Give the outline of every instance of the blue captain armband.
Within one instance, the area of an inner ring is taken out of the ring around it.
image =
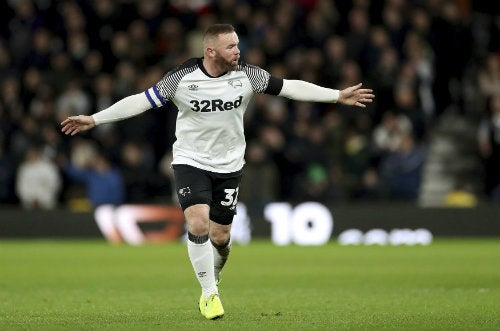
[[[144,92],[152,107],[153,108],[157,108],[162,106],[166,104],[166,102],[162,96],[160,94],[156,86],[157,85],[155,85]]]

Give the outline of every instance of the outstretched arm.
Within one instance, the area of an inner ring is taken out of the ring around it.
[[[345,105],[361,107],[366,107],[366,103],[372,102],[374,97],[373,91],[370,89],[361,89],[362,84],[355,85],[339,91],[335,89],[325,88],[305,81],[297,80],[289,80],[283,79],[283,86],[279,95],[285,97],[295,100],[301,101],[322,102],[328,102],[332,103],[337,102]]]
[[[90,130],[97,125],[121,120],[135,116],[151,108],[152,106],[145,93],[141,93],[126,97],[107,108],[90,116],[84,115],[71,116],[65,119],[61,124],[62,128],[61,131],[68,135],[74,135],[82,131]]]

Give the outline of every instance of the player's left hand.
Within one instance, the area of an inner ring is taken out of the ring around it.
[[[354,106],[365,108],[367,103],[371,103],[375,96],[372,89],[361,89],[362,83],[357,84],[359,85],[352,86],[347,88],[340,91],[338,102],[345,105]]]

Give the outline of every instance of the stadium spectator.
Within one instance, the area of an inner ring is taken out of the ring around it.
[[[339,82],[341,74],[341,70],[346,59],[346,42],[340,35],[334,35],[327,38],[324,45],[324,54],[325,60],[329,65],[323,68],[323,79],[328,82]]]
[[[122,98],[134,92],[135,88],[136,73],[136,69],[131,62],[127,61],[120,61],[116,66],[114,74],[113,86],[114,94],[118,98]]]
[[[40,82],[37,87],[33,89],[34,94],[29,98],[25,98],[32,101],[26,106],[27,111],[29,115],[34,117],[37,121],[45,123],[51,123],[54,119],[55,109],[54,92],[51,86],[47,84]],[[35,69],[35,75],[39,75]]]
[[[347,58],[352,59],[363,59],[363,53],[367,47],[370,31],[370,24],[368,12],[363,8],[359,7],[355,7],[349,12],[348,19],[348,23],[349,27],[345,37],[346,43],[346,48]],[[328,31],[328,28],[323,30]]]
[[[362,181],[363,175],[370,165],[370,150],[369,137],[353,122],[347,127],[346,138],[344,143],[341,168],[343,178],[342,179],[342,185],[346,195],[349,197],[353,197],[353,193],[360,185]]]
[[[91,86],[99,76],[107,73],[108,69],[104,67],[103,58],[102,53],[97,50],[90,50],[84,57],[82,65],[83,69],[87,74],[82,84],[86,90],[94,91],[95,87]]]
[[[103,73],[99,73],[101,74],[96,75],[92,83],[93,85],[92,91],[95,93],[92,96],[92,109],[103,109],[108,107],[113,104],[116,100],[113,91],[113,79],[111,75]]]
[[[80,166],[67,162],[63,167],[64,173],[72,180],[84,184],[86,196],[93,208],[106,204],[119,205],[124,202],[124,186],[122,177],[120,173],[110,162],[104,153],[97,152],[92,157],[91,161]]]
[[[346,123],[344,118],[339,110],[330,109],[323,115],[322,120],[322,124],[325,130],[326,138],[326,144],[324,147],[329,159],[329,164],[340,163],[342,157],[345,133],[346,129]]]
[[[400,143],[401,137],[401,133],[412,133],[412,124],[406,115],[402,114],[397,114],[392,111],[386,111],[382,116],[381,122],[374,127],[372,137],[372,156],[377,164],[379,160],[397,149]]]
[[[29,147],[33,144],[41,141],[40,133],[38,124],[35,117],[27,115],[23,115],[22,119],[19,119],[20,123],[15,123],[13,126],[13,132],[10,137],[9,144],[10,142],[9,149],[11,151],[11,155],[17,164],[25,157],[25,154]]]
[[[51,66],[50,70],[42,72],[48,85],[50,85],[54,91],[57,97],[63,92],[66,87],[68,80],[72,80],[75,75],[77,69],[71,60],[68,53],[63,51],[59,51],[54,54],[51,58]]]
[[[394,199],[413,200],[418,197],[421,181],[423,167],[426,157],[426,150],[417,143],[411,133],[401,133],[400,142],[397,150],[389,154],[381,161],[380,167],[382,177],[388,189],[390,198]]]
[[[27,149],[24,161],[20,164],[16,179],[16,193],[22,204],[25,209],[52,209],[56,207],[58,201],[58,197],[61,187],[61,178],[57,166],[51,161],[43,156],[41,148],[35,145],[32,145]]]
[[[46,70],[49,68],[52,55],[53,51],[53,38],[51,34],[47,29],[41,28],[33,31],[32,43],[32,47],[29,48],[30,50],[23,65],[24,69],[32,66],[42,70]]]
[[[410,120],[413,134],[415,139],[416,139],[420,142],[426,137],[427,131],[427,127],[425,115],[419,104],[417,94],[415,90],[415,86],[409,82],[403,82],[400,80],[395,88],[394,94],[396,109],[397,112],[402,114]],[[412,66],[407,66],[410,75],[414,74]]]
[[[42,142],[41,145],[42,153],[44,157],[49,159],[52,161],[57,162],[58,154],[64,149],[63,145],[64,145],[60,135],[56,127],[55,127],[48,122],[42,122],[40,129],[40,137]]]
[[[435,115],[435,101],[432,92],[435,74],[434,69],[434,55],[429,44],[417,33],[410,30],[405,37],[404,48],[405,56],[415,70],[415,79],[416,81],[414,89],[418,98],[418,103],[423,113],[422,116],[425,123],[426,124],[430,123]]]
[[[91,109],[91,102],[90,95],[83,89],[79,80],[75,78],[67,82],[65,89],[57,99],[56,102],[56,110],[58,118],[67,116],[71,115],[84,114],[88,114]]]
[[[489,53],[484,64],[480,69],[478,76],[478,81],[481,95],[486,106],[486,107],[490,107],[490,105],[486,105],[491,99],[496,97],[500,97],[500,55],[496,53]]]
[[[154,168],[152,153],[147,147],[134,142],[126,142],[121,149],[121,165],[120,169],[125,187],[125,203],[145,203],[153,201],[154,197],[165,196],[170,196],[170,184],[168,178],[161,177]]]
[[[22,97],[21,83],[19,79],[13,75],[10,75],[6,77],[2,77],[0,88],[1,88],[0,93],[1,99],[0,103],[5,117],[7,119],[14,125],[18,125],[25,112],[24,103],[26,102],[20,98]]]
[[[369,68],[375,67],[381,60],[382,53],[387,49],[392,47],[388,32],[386,28],[380,24],[369,29],[369,39],[366,40],[362,57],[365,66]]]
[[[359,184],[353,188],[351,193],[351,197],[357,201],[361,202],[370,201],[378,201],[386,197],[387,193],[383,181],[380,177],[379,172],[376,167],[369,166],[363,173]]]
[[[389,1],[384,4],[384,7],[382,13],[382,22],[385,28],[386,27],[390,37],[391,43],[397,50],[401,51],[404,40],[405,34],[407,33],[408,27],[404,16],[406,12],[405,8],[401,8],[401,5],[405,6],[405,2],[393,2]]]
[[[269,156],[265,146],[257,140],[249,141],[246,154],[245,176],[242,177],[239,196],[239,200],[245,203],[249,215],[251,219],[258,220],[263,219],[263,215],[264,207],[270,202],[278,200],[279,192],[279,171],[275,164]]]
[[[42,83],[42,78],[41,71],[35,67],[28,67],[24,72],[22,79],[23,89],[22,91],[23,95],[23,99],[28,100],[26,101],[33,99],[40,87]],[[26,102],[25,101],[25,108],[29,103]]]
[[[12,55],[12,59],[16,66],[21,70],[31,49],[33,33],[48,22],[44,22],[44,17],[37,12],[32,0],[21,0],[21,1],[10,2],[14,15],[8,19],[5,32],[8,38],[4,39],[9,41],[9,48]]]
[[[141,20],[134,20],[128,27],[127,35],[129,36],[129,45],[133,45],[127,49],[127,57],[137,66],[144,69],[148,64],[149,57],[153,54],[153,45],[149,38],[149,34],[150,32],[147,25],[145,21]],[[156,3],[158,2],[152,1],[139,2],[142,3]]]
[[[434,16],[429,37],[429,41],[433,49],[435,56],[435,61],[436,75],[434,80],[433,89],[437,114],[442,114],[451,104],[460,100],[461,94],[452,95],[452,92],[459,92],[454,87],[461,79],[468,62],[471,56],[472,48],[472,37],[471,24],[467,24],[467,21],[460,12],[456,1],[443,1],[438,8],[439,12]]]
[[[396,49],[391,46],[389,46],[380,50],[380,56],[377,62],[370,66],[371,67],[367,70],[367,74],[372,82],[377,86],[378,90],[377,100],[374,105],[374,110],[372,116],[375,124],[379,123],[384,113],[387,111],[395,108],[394,95],[393,89],[396,83],[400,68],[400,63]]]
[[[295,154],[291,153],[285,154],[286,142],[284,133],[276,127],[271,125],[263,125],[258,132],[258,137],[259,141],[266,149],[268,155],[281,171],[283,172],[279,180],[279,196],[288,198],[291,197],[295,175],[297,170],[294,166]]]
[[[317,201],[325,203],[332,202],[334,197],[332,184],[330,177],[329,170],[331,166],[331,161],[326,149],[324,147],[327,142],[327,136],[325,126],[318,124],[313,124],[305,128],[305,137],[303,150],[299,152],[303,159],[303,169],[298,177],[297,183],[294,192],[296,192],[294,200],[303,201]]]

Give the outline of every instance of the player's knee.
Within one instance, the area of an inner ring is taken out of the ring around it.
[[[186,217],[186,219],[188,226],[188,230],[191,234],[195,235],[200,236],[208,234],[209,230],[209,224],[208,219],[202,216],[189,216],[191,217]]]
[[[218,246],[222,246],[228,243],[228,242],[230,238],[230,227],[228,226],[220,226],[215,228],[211,226],[210,233],[210,238],[213,243]]]
[[[210,238],[210,239],[214,244],[218,246],[222,246],[227,245],[230,239],[230,236],[228,235],[221,235],[215,236],[211,235]]]
[[[191,234],[199,236],[208,234],[209,229],[208,206],[204,205],[197,205],[187,208],[184,212],[188,226],[188,230]]]
[[[200,236],[208,234],[209,231],[208,222],[192,221],[193,222],[188,222],[188,231],[192,234],[198,236]]]

